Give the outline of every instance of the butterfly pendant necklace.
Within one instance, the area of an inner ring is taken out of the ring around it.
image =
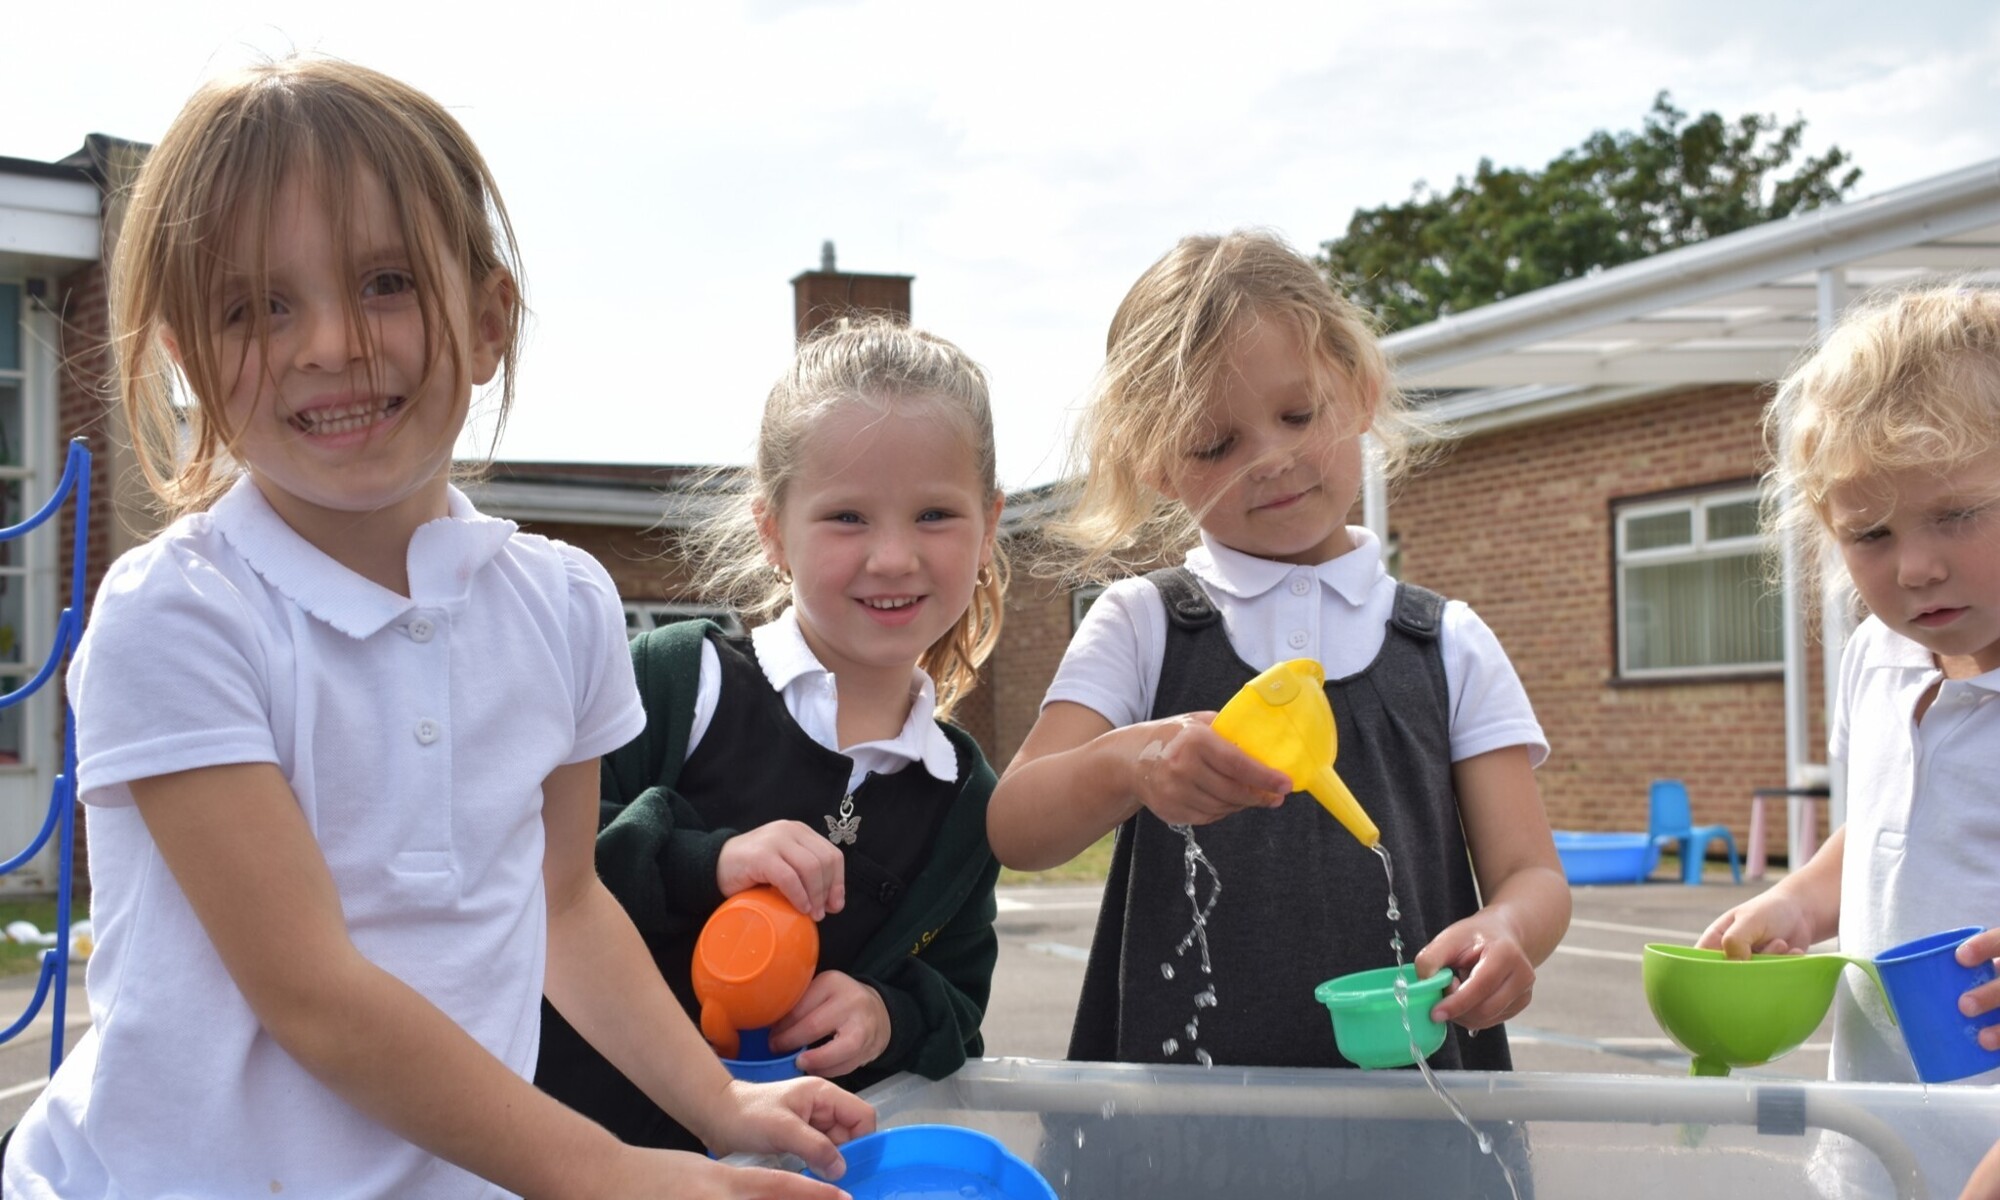
[[[827,826],[826,835],[834,845],[856,845],[861,818],[855,811],[854,797],[851,792],[843,797],[837,815],[828,815],[823,818]]]

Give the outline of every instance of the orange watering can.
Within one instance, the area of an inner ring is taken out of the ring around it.
[[[1323,670],[1315,660],[1297,659],[1277,664],[1250,680],[1218,713],[1211,728],[1261,762],[1288,775],[1294,790],[1308,792],[1365,846],[1372,848],[1380,841],[1379,830],[1332,768],[1337,754],[1337,733],[1331,707],[1325,696]]]
[[[765,1028],[792,1010],[804,994],[815,973],[819,946],[817,926],[771,886],[758,886],[730,897],[711,915],[697,941],[692,966],[692,985],[701,1008],[699,1023],[705,1037],[725,1060],[738,1057],[740,1031]]]

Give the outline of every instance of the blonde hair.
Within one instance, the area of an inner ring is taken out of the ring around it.
[[[688,550],[706,590],[753,618],[775,615],[790,597],[790,588],[767,563],[758,532],[758,517],[781,515],[807,441],[827,415],[849,405],[862,405],[886,419],[922,412],[939,412],[958,424],[974,451],[983,495],[997,495],[997,458],[986,375],[979,366],[949,341],[886,317],[841,318],[820,328],[798,346],[790,366],[766,398],[750,482],[722,516],[694,534]],[[923,653],[918,664],[937,684],[937,715],[944,720],[976,685],[978,669],[998,642],[1008,569],[995,532],[992,568],[958,621]]]
[[[1200,438],[1208,400],[1248,317],[1291,322],[1313,354],[1317,404],[1329,410],[1343,401],[1352,409],[1340,416],[1357,425],[1369,419],[1368,404],[1373,400],[1372,431],[1383,472],[1393,478],[1409,467],[1422,426],[1395,387],[1371,317],[1333,289],[1314,264],[1272,233],[1240,230],[1226,236],[1187,236],[1144,272],[1122,300],[1110,326],[1104,363],[1096,378],[1081,430],[1070,451],[1073,503],[1069,514],[1049,531],[1077,553],[1067,573],[1077,579],[1099,578],[1128,569],[1123,552],[1160,553],[1192,541],[1202,515],[1166,499],[1156,484],[1182,469],[1186,449]]]
[[[316,184],[337,236],[344,241],[352,234],[347,191],[336,183],[372,170],[388,193],[408,248],[426,333],[426,385],[441,362],[462,383],[467,352],[443,309],[445,272],[464,270],[475,287],[505,271],[508,314],[495,442],[511,403],[522,313],[518,254],[509,218],[485,162],[459,123],[429,96],[375,71],[333,59],[289,58],[214,80],[195,92],[149,156],[133,187],[111,269],[111,292],[121,395],[142,471],[169,515],[205,508],[230,484],[235,469],[227,462],[240,435],[223,414],[228,366],[218,348],[219,286],[228,272],[246,272],[255,290],[268,280],[268,231],[280,187],[302,175]],[[349,320],[366,355],[370,336],[356,296],[349,298]],[[268,351],[268,322],[261,306],[252,306],[253,335]],[[256,237],[249,262],[232,262],[242,230]],[[176,403],[180,383],[193,403]]]
[[[1782,381],[1764,416],[1764,434],[1775,464],[1767,481],[1766,522],[1778,536],[1821,551],[1801,556],[1816,571],[1830,545],[1829,494],[1838,487],[1895,472],[1919,468],[1945,473],[2000,448],[2000,292],[1966,287],[1939,287],[1874,296],[1853,311]]]

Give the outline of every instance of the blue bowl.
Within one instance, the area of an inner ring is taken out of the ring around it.
[[[1658,864],[1661,849],[1647,833],[1600,833],[1557,830],[1552,835],[1567,880],[1572,884],[1636,883],[1646,881]]]
[[[977,1131],[949,1125],[913,1125],[878,1131],[840,1147],[848,1169],[837,1185],[857,1200],[919,1200],[930,1197],[949,1197],[953,1200],[1056,1200],[1056,1193],[1042,1176],[993,1137]]]

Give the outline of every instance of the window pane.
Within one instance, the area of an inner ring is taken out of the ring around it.
[[[0,284],[0,370],[21,370],[20,320],[21,316],[21,290],[18,284]]]
[[[1758,532],[1758,502],[1752,497],[1741,501],[1709,506],[1706,510],[1706,535],[1709,540],[1718,540],[1756,536]]]
[[[1624,571],[1625,670],[1637,670],[1745,666],[1777,663],[1782,658],[1779,598],[1763,578],[1759,554],[1716,556],[1696,562],[1630,567]]]
[[[32,698],[0,710],[0,765],[18,764],[23,761],[23,724],[27,704],[39,702]],[[31,676],[25,675],[0,674],[0,694],[8,693],[25,685]],[[37,692],[37,697],[47,694],[47,688]]]
[[[0,381],[0,466],[19,466],[22,462],[22,387],[16,382]],[[9,516],[6,523],[11,524],[16,518]]]
[[[1690,510],[1678,510],[1629,518],[1625,523],[1625,550],[1640,551],[1669,547],[1691,545],[1693,538]]]

